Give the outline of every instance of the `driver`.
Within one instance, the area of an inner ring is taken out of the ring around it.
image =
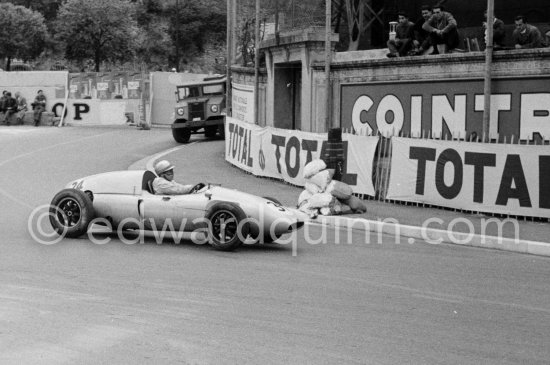
[[[156,163],[154,168],[157,175],[153,182],[153,187],[155,194],[160,195],[171,195],[188,194],[193,191],[194,185],[183,185],[173,181],[174,177],[174,167],[168,160],[162,160]]]

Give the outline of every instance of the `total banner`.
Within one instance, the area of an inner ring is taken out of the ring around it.
[[[472,211],[550,218],[550,153],[548,146],[524,145],[489,144],[438,140],[416,139],[396,137],[392,140],[391,169],[389,187],[386,198],[396,200],[418,202]]]
[[[226,160],[236,166],[257,176],[278,178],[298,186],[304,186],[303,169],[307,163],[322,156],[327,147],[327,135],[268,127],[261,127],[229,117],[227,117],[225,126],[226,142]],[[375,196],[375,191],[372,180],[373,172],[373,162],[378,141],[378,137],[371,137],[342,134],[345,162],[343,168],[343,174],[342,181],[350,185],[355,193]]]

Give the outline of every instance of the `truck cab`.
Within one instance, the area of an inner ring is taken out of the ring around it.
[[[188,143],[192,133],[204,133],[207,138],[224,137],[224,128],[226,109],[226,77],[223,75],[209,76],[200,81],[178,85],[176,91],[175,119],[172,125],[172,133],[175,140],[179,143]]]

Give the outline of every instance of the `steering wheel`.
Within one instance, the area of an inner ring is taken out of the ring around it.
[[[199,183],[194,186],[193,187],[190,192],[191,193],[195,193],[199,191],[205,187],[206,185],[203,183]]]

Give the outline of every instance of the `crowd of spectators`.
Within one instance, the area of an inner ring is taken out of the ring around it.
[[[28,110],[27,100],[24,98],[18,90],[13,97],[11,91],[4,90],[0,99],[0,121],[9,127],[12,124],[23,124],[25,115]],[[42,90],[38,90],[37,94],[32,104],[34,125],[38,126],[40,122],[42,113],[45,111],[46,103],[46,98]]]
[[[390,32],[390,38],[387,43],[389,51],[387,57],[392,57],[450,53],[457,49],[460,39],[457,22],[451,13],[445,10],[442,5],[438,4],[433,6],[423,5],[421,9],[421,17],[415,22],[411,22],[407,14],[403,12],[398,12],[398,21],[394,32]],[[506,47],[506,35],[504,22],[495,16],[493,20],[493,50],[536,48],[550,46],[550,30],[546,35],[546,40],[537,27],[527,23],[525,16],[519,14],[515,19],[515,28],[512,35],[513,47]],[[487,45],[487,23],[486,21],[481,25],[485,35],[485,42]],[[483,14],[487,20],[487,11]]]

